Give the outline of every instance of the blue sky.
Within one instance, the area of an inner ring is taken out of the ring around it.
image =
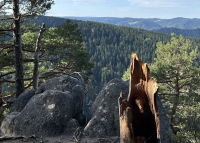
[[[177,17],[194,18],[200,18],[200,0],[55,0],[55,5],[53,5],[51,10],[48,11],[47,15],[50,16],[78,16],[83,17],[87,16],[94,17],[122,17],[145,18],[157,18],[168,19]]]

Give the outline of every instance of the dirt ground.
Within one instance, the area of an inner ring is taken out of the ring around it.
[[[12,140],[14,139],[4,140],[2,141],[0,137],[0,142],[3,143],[76,143],[76,141],[73,137],[73,135],[59,135],[61,136],[54,137],[50,137],[38,138],[33,137],[17,139]],[[97,138],[93,138],[83,137],[79,139],[81,140],[77,142],[79,143],[119,143],[119,137],[116,136],[116,137]]]

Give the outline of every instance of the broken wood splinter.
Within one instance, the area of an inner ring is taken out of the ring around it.
[[[144,63],[138,58],[136,54],[132,54],[132,60],[130,68],[130,77],[129,94],[127,100],[122,98],[124,98],[124,95],[121,91],[120,96],[118,99],[119,112],[120,130],[120,143],[159,143],[160,141],[159,121],[158,116],[159,116],[156,102],[156,98],[158,90],[158,87],[156,82],[154,78],[149,78],[150,72],[150,71],[146,63]]]

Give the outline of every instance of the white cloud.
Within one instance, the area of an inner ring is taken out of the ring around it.
[[[105,0],[69,0],[75,3],[76,4],[98,4],[105,3]]]
[[[54,0],[57,1],[70,1],[74,3],[75,4],[101,4],[107,2],[104,0]]]
[[[195,3],[199,3],[199,1],[195,0],[189,0],[191,1],[185,0],[166,0],[168,1],[164,0],[128,0],[128,2],[132,5],[137,5],[141,7],[178,7],[183,6],[187,4],[191,4],[191,2]]]

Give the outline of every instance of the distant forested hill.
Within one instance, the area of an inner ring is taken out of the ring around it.
[[[196,29],[185,29],[171,28],[161,28],[163,29],[155,30],[154,31],[162,33],[170,34],[171,33],[175,33],[176,35],[180,35],[180,34],[184,37],[199,38],[200,38],[200,28]]]
[[[132,53],[137,53],[138,57],[145,62],[150,63],[152,62],[155,56],[156,43],[159,41],[168,41],[171,36],[158,33],[132,28],[126,27],[122,27],[106,24],[94,22],[85,22],[81,23],[78,23],[81,30],[82,34],[87,50],[90,54],[90,60],[96,65],[93,71],[95,79],[97,82],[95,91],[99,91],[102,87],[104,85],[109,81],[114,78],[121,78],[123,74],[130,64],[130,58]]]
[[[121,26],[125,26],[137,28],[149,30],[155,30],[163,28],[171,28],[188,29],[195,29],[200,28],[200,19],[194,18],[193,19],[189,18],[185,18],[179,17],[171,19],[167,19],[151,18],[131,18],[127,17],[123,18],[113,17],[73,17],[65,16],[67,17],[62,17],[64,18],[80,20],[87,21],[101,22],[103,23],[116,25]]]
[[[61,18],[50,16],[38,16],[35,20],[36,26],[41,26],[42,23],[45,23],[45,26],[47,29],[51,27],[56,27],[60,26],[66,22],[67,20],[68,19]],[[82,22],[81,20],[71,20],[70,18],[71,21],[75,23]]]
[[[94,21],[116,25],[122,26],[133,27],[155,31],[161,33],[167,33],[165,34],[175,33],[176,35],[180,35],[180,34],[185,37],[198,38],[200,38],[200,19],[179,18],[169,19],[149,19],[123,18],[95,17],[69,17],[70,19],[71,20],[76,23],[83,21],[88,21],[86,20]],[[52,17],[48,17],[44,16],[46,17],[38,17],[38,20],[37,25],[41,25],[41,24],[43,20],[47,21],[46,26],[47,28],[52,27],[56,27],[63,24],[66,20],[65,18]],[[163,27],[173,27],[171,28],[161,28]],[[80,19],[78,20],[73,20],[75,19]],[[130,22],[130,21],[134,21],[135,22]],[[178,28],[173,28],[176,27]],[[198,29],[193,29],[196,28]]]
[[[118,26],[96,22],[84,21],[79,21],[73,20],[73,22],[77,23],[81,30],[84,41],[84,45],[86,46],[86,50],[89,52],[90,60],[95,64],[95,68],[93,70],[93,74],[94,78],[97,82],[94,84],[95,92],[99,92],[105,84],[109,81],[114,78],[121,78],[123,74],[129,66],[130,62],[130,58],[132,53],[136,53],[141,60],[148,63],[148,64],[152,62],[155,56],[156,44],[157,42],[162,41],[165,43],[169,41],[171,37],[170,35],[163,34],[151,31],[144,30],[130,27]],[[44,22],[46,24],[46,28],[52,27],[56,27],[63,24],[67,20],[63,18],[49,17],[38,17],[37,25],[42,25],[40,24]],[[193,39],[193,45],[200,45],[200,39]],[[199,55],[200,58],[200,52]]]

